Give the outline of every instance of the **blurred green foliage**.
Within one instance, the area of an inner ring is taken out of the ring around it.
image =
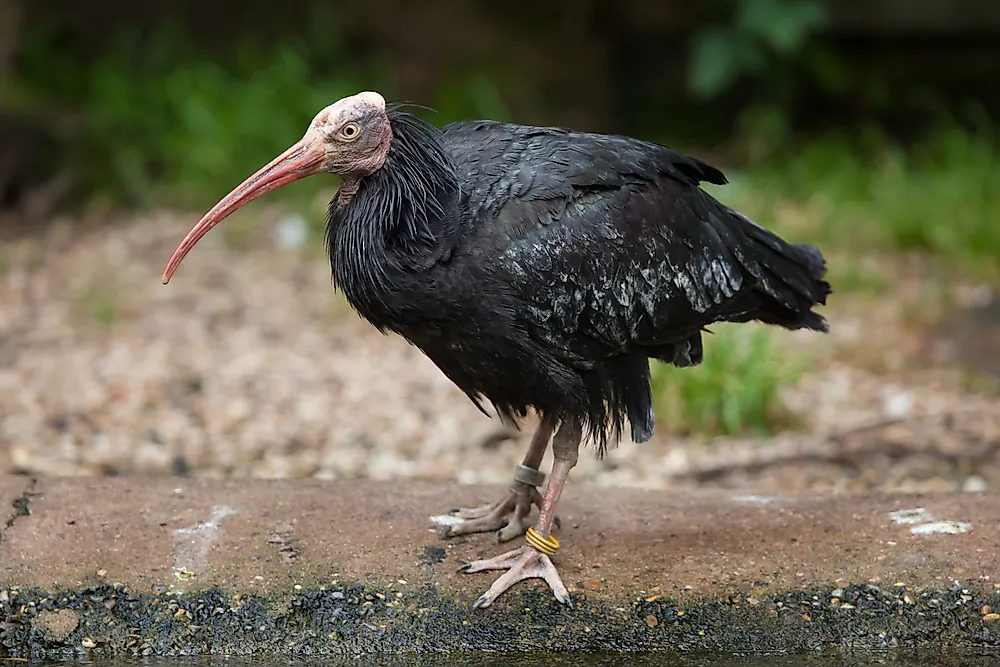
[[[316,18],[308,26],[324,25],[322,37],[309,33],[266,46],[248,36],[220,54],[209,52],[177,23],[163,23],[150,35],[124,31],[109,41],[97,59],[83,61],[42,26],[25,32],[16,86],[6,91],[6,101],[29,109],[60,110],[55,117],[66,152],[63,159],[92,203],[204,208],[298,138],[315,112],[334,100],[367,87],[393,92],[389,68],[351,60],[327,21]],[[784,230],[801,240],[854,249],[920,251],[939,256],[956,266],[989,268],[1000,253],[1000,191],[993,186],[1000,176],[997,147],[990,123],[980,122],[975,133],[947,125],[927,140],[903,149],[876,132],[822,137],[806,141],[792,135],[780,106],[748,108],[741,127],[748,163],[739,182],[714,191],[771,227],[786,225],[776,213],[791,204],[799,208],[805,221],[801,229]],[[822,25],[825,16],[821,0],[721,0],[730,22],[707,28],[697,40],[692,59],[694,89],[707,94],[729,87],[742,69],[769,73],[777,61],[794,60],[814,43],[805,38]],[[473,116],[509,119],[508,106],[488,77],[458,68],[441,78],[433,100],[415,100],[438,109],[430,117],[436,124]],[[269,198],[304,199],[329,183],[303,181]]]
[[[325,34],[321,40],[306,37],[266,46],[247,36],[221,57],[205,52],[177,23],[165,23],[149,37],[134,31],[117,34],[98,58],[88,63],[57,47],[57,41],[43,30],[31,31],[22,50],[23,67],[12,98],[27,109],[70,109],[59,125],[68,167],[79,177],[90,202],[103,205],[201,207],[211,203],[299,138],[316,112],[340,98],[368,88],[392,89],[389,74],[351,65],[335,35]],[[480,77],[459,83],[450,77],[442,85],[445,109],[434,116],[437,122],[471,112],[502,114],[505,110],[494,87]],[[304,182],[292,184],[269,199],[301,199],[321,184]]]
[[[690,65],[690,84],[694,93],[706,98],[714,97],[726,91],[742,75],[774,79],[776,70],[801,57],[804,51],[814,52],[815,46],[807,38],[824,25],[827,17],[825,3],[821,0],[724,0],[722,4],[729,21],[708,27],[696,34]],[[825,59],[816,61],[817,65],[826,63]]]
[[[938,259],[943,267],[991,281],[1000,280],[1000,177],[1000,154],[991,128],[985,125],[975,134],[953,125],[943,126],[927,139],[905,149],[874,132],[855,137],[829,136],[770,157],[762,164],[737,173],[733,184],[721,187],[707,186],[715,195],[764,224],[801,241],[807,240],[827,249],[858,254],[905,252],[923,253]]]
[[[209,51],[177,22],[161,24],[151,35],[127,30],[108,40],[98,58],[84,61],[43,25],[24,32],[16,81],[4,90],[4,105],[51,113],[66,152],[61,157],[90,201],[109,205],[205,207],[299,137],[315,112],[339,97],[370,87],[393,93],[393,77],[387,66],[348,57],[329,17],[317,16],[306,22],[303,34],[267,45],[248,35],[219,53]],[[930,252],[956,264],[988,264],[1000,249],[997,199],[998,154],[991,126],[982,122],[974,133],[947,126],[928,140],[905,150],[877,134],[822,137],[808,141],[792,136],[782,106],[752,107],[743,114],[742,138],[748,149],[742,188],[733,185],[717,190],[769,226],[784,224],[774,213],[789,202],[802,208],[809,223],[796,236],[826,244]],[[772,79],[776,72],[820,48],[811,37],[827,20],[822,0],[717,0],[721,22],[707,26],[694,41],[691,65],[693,91],[712,96],[728,88],[743,74]],[[473,116],[510,119],[509,109],[493,83],[481,73],[456,66],[440,79],[433,100],[414,100],[438,109],[430,117],[436,124]],[[302,197],[327,184],[303,181],[272,195],[271,200]]]
[[[75,115],[63,130],[67,159],[92,199],[110,204],[200,206],[236,184],[298,138],[317,111],[339,97],[357,91],[361,78],[343,66],[333,76],[320,74],[310,62],[303,44],[288,43],[266,50],[246,39],[222,61],[209,58],[174,24],[166,24],[147,39],[137,33],[118,34],[94,62],[81,62],[68,52],[53,48],[46,34],[34,33],[25,48],[21,95],[39,107],[72,109]]]
[[[711,328],[713,333],[704,335],[704,360],[698,367],[682,368],[663,363],[653,363],[651,367],[651,384],[658,421],[670,431],[705,436],[719,435],[766,434],[794,424],[794,417],[784,406],[782,392],[794,386],[804,370],[806,357],[802,353],[791,354],[778,342],[781,335],[761,325],[752,324],[736,325],[723,323]]]

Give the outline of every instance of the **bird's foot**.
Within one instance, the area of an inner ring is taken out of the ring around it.
[[[549,585],[555,598],[561,603],[572,606],[570,596],[549,556],[540,552],[531,546],[527,545],[492,558],[465,563],[459,569],[466,573],[504,569],[509,570],[497,579],[488,590],[473,603],[473,608],[486,608],[501,595],[519,581],[532,578],[541,578]]]
[[[543,482],[544,476],[536,470],[520,466],[541,476],[541,481],[536,476],[527,481],[522,481],[516,477],[513,484],[503,498],[496,502],[482,507],[453,509],[449,514],[464,520],[458,523],[445,526],[438,532],[443,539],[465,534],[496,531],[497,542],[506,542],[524,534],[531,524],[528,518],[533,504],[541,506],[542,500],[540,495],[532,481]],[[519,467],[518,476],[527,476]]]

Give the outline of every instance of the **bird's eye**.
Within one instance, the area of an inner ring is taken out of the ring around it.
[[[340,133],[343,138],[350,140],[356,138],[360,132],[359,126],[355,123],[351,122],[342,127]]]

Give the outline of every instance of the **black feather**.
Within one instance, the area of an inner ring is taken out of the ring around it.
[[[335,281],[356,309],[382,331],[395,331],[420,348],[478,407],[491,402],[502,419],[515,422],[532,410],[557,419],[579,418],[600,452],[620,438],[627,419],[634,442],[649,440],[654,426],[648,357],[687,367],[702,362],[702,333],[712,322],[757,320],[787,328],[828,329],[825,320],[811,308],[827,301],[826,262],[813,246],[793,245],[717,201],[699,187],[700,182],[726,183],[724,173],[708,164],[659,145],[630,138],[482,121],[456,123],[437,129],[394,105],[389,112],[394,135],[385,166],[363,180],[347,205],[331,204],[327,234]]]
[[[330,203],[326,236],[335,283],[345,290],[347,297],[367,317],[366,308],[378,305],[381,293],[392,289],[392,282],[402,273],[429,268],[449,249],[459,222],[445,207],[453,207],[460,191],[454,166],[437,139],[438,130],[415,116],[395,109],[389,109],[393,138],[385,165],[370,176],[361,180],[349,206],[341,206],[339,194]]]

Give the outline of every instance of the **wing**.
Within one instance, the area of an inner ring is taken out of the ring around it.
[[[824,299],[829,286],[819,281],[825,268],[816,250],[791,245],[725,206],[698,187],[701,182],[726,183],[723,173],[708,164],[659,145],[628,138],[494,123],[466,123],[445,127],[444,133],[459,170],[469,214],[489,223],[490,236],[497,244],[498,264],[522,304],[534,334],[578,366],[590,366],[598,359],[640,347],[651,349],[684,341],[714,321],[759,319],[788,326],[826,326],[809,309]]]
[[[534,202],[524,211],[526,223],[551,221],[551,213],[559,213],[560,205],[572,200],[576,188],[615,188],[627,184],[631,178],[646,178],[663,175],[694,186],[703,181],[721,185],[727,182],[723,173],[705,162],[659,145],[627,137],[575,132],[556,127],[536,127],[485,121],[465,121],[448,125],[441,129],[446,147],[454,161],[472,214],[487,213],[495,217],[505,208],[516,202]],[[552,210],[548,212],[541,202],[551,202]],[[530,220],[533,213],[548,220]]]

